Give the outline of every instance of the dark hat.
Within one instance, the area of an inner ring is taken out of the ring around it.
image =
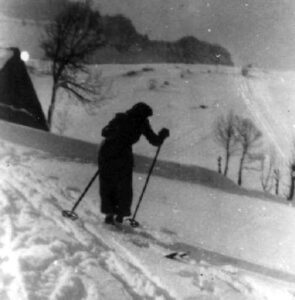
[[[153,112],[152,108],[148,105],[142,102],[138,102],[140,103],[135,104],[131,109],[127,111],[128,114],[133,115],[144,118],[146,118],[153,115]]]

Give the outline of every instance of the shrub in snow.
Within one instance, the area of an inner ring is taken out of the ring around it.
[[[145,72],[150,72],[154,71],[154,69],[150,67],[146,67],[142,68],[142,71]]]
[[[192,74],[193,76],[193,72],[189,69],[185,69],[187,70],[182,70],[181,74],[180,75],[181,78],[187,78],[191,76]]]
[[[158,85],[158,83],[156,79],[150,79],[148,82],[148,88],[149,90],[153,90],[157,89]]]
[[[124,76],[129,77],[131,77],[139,75],[139,71],[137,71],[131,70],[133,71],[129,71],[124,74]]]
[[[242,76],[247,77],[249,76],[250,70],[252,67],[252,65],[250,64],[247,65],[242,67],[241,72]]]

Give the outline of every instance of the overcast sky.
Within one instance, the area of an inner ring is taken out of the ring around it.
[[[186,35],[193,35],[200,39],[219,44],[228,49],[232,54],[234,62],[239,65],[251,63],[259,67],[275,69],[295,69],[295,0],[196,0],[92,0],[99,7],[102,14],[107,14],[121,13],[130,17],[139,32],[148,34],[150,38],[156,39],[173,40]]]

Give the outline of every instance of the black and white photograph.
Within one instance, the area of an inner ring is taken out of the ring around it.
[[[139,299],[172,300],[295,300],[295,0],[0,0],[0,300],[135,300]]]

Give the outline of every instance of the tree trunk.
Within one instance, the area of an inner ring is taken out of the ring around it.
[[[224,176],[227,176],[229,165],[230,156],[228,146],[226,150],[225,165],[224,172]]]
[[[242,156],[240,160],[240,163],[238,175],[238,185],[241,186],[242,184],[242,173],[244,165],[245,155],[246,157],[246,153],[247,152],[243,151]]]
[[[294,194],[295,179],[293,176],[291,179],[291,183],[289,193],[288,200],[291,201],[293,200]]]
[[[279,180],[280,179],[276,178],[275,189],[275,194],[278,195],[279,193]]]
[[[287,199],[290,201],[293,200],[294,195],[295,179],[295,165],[293,162],[291,166],[291,171],[290,175],[291,179],[291,183],[289,193],[289,195]]]
[[[279,169],[275,169],[274,171],[275,187],[275,194],[278,195],[279,193],[280,177],[280,173]]]
[[[55,109],[56,95],[57,90],[56,85],[55,83],[53,86],[51,100],[50,105],[48,111],[48,115],[47,120],[50,132],[52,129],[53,114]]]
[[[222,172],[222,158],[220,155],[218,158],[218,173],[221,174]]]

